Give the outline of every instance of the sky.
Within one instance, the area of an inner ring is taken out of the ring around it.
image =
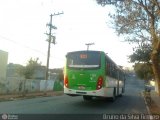
[[[25,65],[30,58],[38,58],[42,63],[42,65],[46,65],[47,59],[48,41],[47,43],[48,36],[44,33],[49,32],[49,28],[45,25],[50,22],[50,16],[51,14],[63,12],[64,14],[53,16],[52,20],[52,24],[57,27],[57,30],[52,30],[52,34],[56,36],[56,44],[51,44],[50,55],[50,68],[56,68],[63,67],[65,62],[65,56],[68,52],[72,51],[85,50],[87,49],[86,43],[93,43],[95,44],[89,47],[90,50],[97,50],[106,52],[110,56],[113,61],[119,65],[124,66],[132,66],[128,62],[128,55],[132,54],[132,47],[126,42],[122,42],[124,41],[123,37],[118,37],[110,22],[110,18],[108,16],[108,12],[114,12],[113,6],[109,5],[103,7],[97,4],[95,0],[1,0],[0,3],[0,50],[8,52],[8,63],[11,63]]]

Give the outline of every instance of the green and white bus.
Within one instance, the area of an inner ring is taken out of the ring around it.
[[[67,53],[66,57],[66,61],[64,69],[64,93],[71,96],[83,96],[84,100],[91,100],[93,96],[94,97],[111,97],[114,101],[116,96],[120,96],[124,93],[125,85],[125,75],[122,69],[115,64],[103,51],[73,51],[75,52],[71,52]]]

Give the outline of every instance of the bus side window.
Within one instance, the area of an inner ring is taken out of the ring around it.
[[[117,74],[117,70],[114,64],[113,70],[114,68],[113,72],[114,70],[114,78],[116,78]]]
[[[111,76],[111,65],[109,61],[108,66],[108,75]]]
[[[117,79],[120,80],[120,74],[121,76],[120,71],[118,68],[117,73]]]
[[[111,77],[115,78],[114,77],[114,64],[112,63],[111,62],[110,69],[111,75],[110,73]]]
[[[108,75],[108,71],[107,64],[108,64],[106,58],[105,59],[105,74]]]
[[[113,73],[113,63],[111,63],[110,66],[110,75],[112,78],[114,74]]]
[[[109,63],[107,61],[106,68],[106,74],[109,75]]]
[[[112,64],[112,74],[113,78],[116,78],[116,71],[115,66],[116,65]]]
[[[125,79],[123,78],[123,74],[121,70],[120,75],[120,80],[121,80]]]
[[[112,74],[112,65],[110,61],[106,58],[106,75],[111,76]]]
[[[107,60],[106,63],[106,75],[110,76],[110,64]]]

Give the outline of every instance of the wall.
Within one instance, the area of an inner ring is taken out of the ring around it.
[[[59,82],[61,81],[57,79],[55,80],[31,80],[17,79],[13,79],[11,80],[7,80],[5,85],[2,86],[4,87],[0,87],[0,94],[14,94],[19,93],[19,94],[24,92],[25,91],[27,93],[37,92],[50,91],[59,91],[63,90],[63,83]]]
[[[6,78],[7,62],[8,62],[8,53],[4,51],[0,50],[0,83],[3,84],[5,82]]]

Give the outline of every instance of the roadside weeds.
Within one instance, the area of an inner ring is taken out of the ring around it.
[[[152,115],[155,114],[159,114],[160,116],[160,108],[156,105],[154,101],[152,100],[151,104],[149,105],[148,106]]]
[[[148,104],[144,95],[144,92],[142,92],[142,95],[143,97],[147,108],[148,114],[154,115],[158,115],[156,114],[160,115],[160,108],[159,107],[152,98],[151,96],[151,102],[149,103]]]

